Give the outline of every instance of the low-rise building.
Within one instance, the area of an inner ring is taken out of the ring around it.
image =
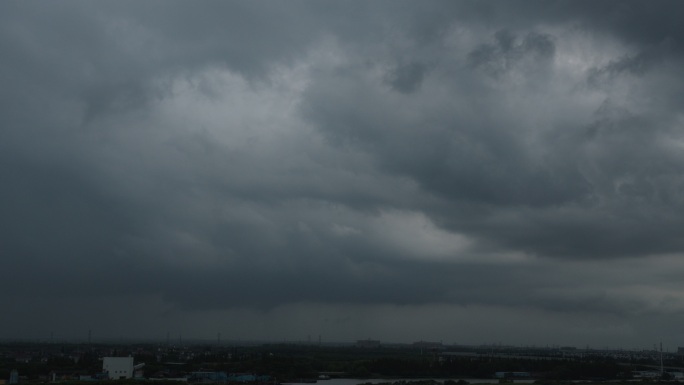
[[[133,376],[134,364],[134,357],[103,357],[103,372],[107,374],[109,379],[131,379]]]

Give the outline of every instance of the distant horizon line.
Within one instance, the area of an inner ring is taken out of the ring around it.
[[[81,344],[85,345],[102,344],[112,345],[135,344],[152,344],[168,346],[204,345],[223,346],[291,345],[340,347],[345,346],[351,347],[362,341],[377,341],[380,346],[391,347],[409,347],[419,343],[438,344],[445,347],[484,348],[503,348],[526,349],[556,350],[571,349],[581,351],[660,351],[655,343],[653,348],[630,348],[605,346],[601,347],[592,347],[588,344],[583,347],[567,344],[547,344],[543,345],[529,344],[482,343],[478,344],[458,343],[445,343],[441,341],[419,340],[411,342],[404,342],[386,341],[370,338],[351,340],[292,340],[284,339],[280,340],[270,339],[223,339],[219,340],[207,338],[184,338],[171,341],[163,338],[137,338],[107,337],[94,339],[82,338],[41,338],[16,337],[12,338],[0,337],[0,344],[23,344]],[[662,352],[670,353],[669,348],[662,346]],[[675,346],[673,353],[676,353],[679,346]]]

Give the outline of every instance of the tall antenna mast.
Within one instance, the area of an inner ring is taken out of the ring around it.
[[[662,341],[660,341],[660,354],[661,378],[664,374],[663,359],[663,352],[662,345]]]

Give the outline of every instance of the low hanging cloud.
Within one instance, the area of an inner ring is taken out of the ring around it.
[[[100,330],[102,336],[149,336],[164,328],[204,338],[227,326],[240,338],[283,339],[321,332],[333,339],[378,338],[408,341],[429,338],[478,343],[491,336],[509,343],[558,343],[583,345],[592,339],[629,347],[650,341],[653,325],[663,325],[673,342],[682,337],[675,327],[684,310],[679,275],[684,221],[682,137],[682,28],[676,19],[679,2],[665,2],[647,7],[637,2],[506,2],[431,2],[418,7],[408,2],[356,2],[325,6],[307,0],[278,4],[255,2],[187,4],[180,3],[50,4],[10,3],[0,5],[0,46],[6,54],[0,65],[4,87],[0,91],[0,257],[6,274],[0,306],[18,316],[1,321],[5,337],[74,336],[84,327]],[[138,323],[121,319],[102,303],[132,305],[141,316]],[[83,313],[75,326],[63,308],[100,309]],[[471,338],[454,332],[446,320],[456,321]],[[59,314],[51,320],[35,320],[43,310]],[[513,336],[496,332],[505,326],[519,331]]]

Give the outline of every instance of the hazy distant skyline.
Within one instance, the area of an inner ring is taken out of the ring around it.
[[[99,338],[165,338],[167,331],[192,338],[246,340],[305,340],[309,334],[332,342],[369,338],[397,342],[431,340],[467,344],[491,343],[640,348],[662,341],[668,349],[684,344],[684,79],[684,3],[677,1],[389,1],[17,2],[0,2],[0,253],[0,338],[85,338],[88,329]]]

